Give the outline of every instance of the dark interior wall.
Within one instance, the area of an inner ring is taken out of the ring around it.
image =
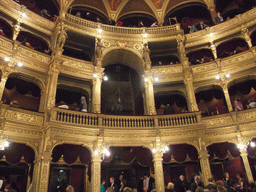
[[[73,189],[77,192],[81,192],[85,190],[82,190],[85,188],[85,184],[84,180],[85,174],[84,175],[85,171],[85,168],[83,167],[73,167],[71,173],[71,185],[75,188]]]

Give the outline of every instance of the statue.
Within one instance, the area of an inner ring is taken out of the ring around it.
[[[56,48],[59,47],[57,48],[62,48],[64,46],[66,39],[67,38],[68,38],[66,31],[66,30],[62,25],[56,39]]]
[[[148,47],[148,45],[149,44],[145,43],[143,49],[143,57],[145,62],[148,63],[146,62],[151,62],[150,57],[150,51]]]
[[[101,39],[97,39],[96,44],[96,58],[100,58],[102,55],[102,46]]]

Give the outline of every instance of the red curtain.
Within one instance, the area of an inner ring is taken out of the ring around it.
[[[24,144],[16,143],[11,143],[9,147],[8,147],[4,149],[6,150],[0,151],[0,158],[3,158],[4,154],[8,163],[9,162],[11,164],[15,164],[19,163],[22,157],[24,157],[25,161],[28,163],[32,164],[35,158],[35,154],[33,149],[28,146]]]
[[[152,161],[152,154],[150,150],[146,148],[140,147],[133,147],[135,148],[127,147],[110,147],[110,151],[111,155],[110,156],[105,158],[104,161],[105,163],[109,163],[114,157],[118,156],[123,161],[130,164],[131,163],[136,159],[137,159],[138,163],[143,166],[149,166]]]
[[[165,163],[167,163],[171,161],[172,155],[174,159],[179,162],[182,162],[186,160],[187,155],[189,156],[191,160],[197,160],[198,158],[198,153],[196,149],[196,148],[191,145],[185,144],[180,144],[176,145],[170,145],[169,148],[170,148],[169,152],[168,152],[163,155],[163,159]]]
[[[90,152],[87,148],[80,145],[62,144],[63,145],[59,145],[54,148],[52,154],[52,161],[57,163],[63,154],[63,158],[66,163],[70,164],[74,163],[77,159],[79,157],[81,162],[84,164],[88,164],[91,160],[91,156]]]
[[[228,154],[228,150],[233,157],[238,157],[240,154],[239,150],[235,144],[226,142],[224,143],[219,143],[213,144],[207,147],[208,152],[210,156],[210,159],[213,159],[215,155],[216,156],[221,159],[224,159]]]

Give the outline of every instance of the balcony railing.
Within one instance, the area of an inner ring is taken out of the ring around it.
[[[110,115],[96,114],[88,113],[73,111],[57,108],[53,108],[51,114],[51,122],[60,122],[72,124],[82,125],[89,126],[113,128],[143,128],[166,127],[173,127],[180,126],[193,125],[197,124],[201,122],[201,114],[200,112],[171,115],[141,116],[120,116]]]

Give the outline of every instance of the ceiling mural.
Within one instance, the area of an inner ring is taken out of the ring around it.
[[[157,9],[161,9],[164,2],[164,0],[152,0],[153,5],[154,4]]]
[[[116,11],[118,7],[123,0],[108,0],[108,2],[112,11]]]

